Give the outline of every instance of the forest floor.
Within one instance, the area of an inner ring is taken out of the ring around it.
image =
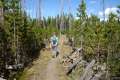
[[[23,74],[20,79],[21,80],[69,80],[68,76],[66,76],[64,71],[65,71],[62,65],[61,63],[60,65],[61,57],[67,53],[68,53],[72,50],[71,49],[69,46],[62,44],[62,40],[63,39],[65,39],[65,37],[63,34],[60,39],[60,42],[61,44],[59,45],[60,53],[57,57],[58,58],[52,58],[52,54],[51,50],[47,50],[47,49],[40,51],[40,55],[38,59],[34,61],[32,66],[26,69],[25,70],[23,73]]]

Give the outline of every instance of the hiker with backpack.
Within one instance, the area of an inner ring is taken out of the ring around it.
[[[59,54],[58,48],[58,44],[59,40],[58,42],[58,36],[57,38],[55,31],[50,39],[51,44],[52,54],[53,57],[57,57],[58,53]]]

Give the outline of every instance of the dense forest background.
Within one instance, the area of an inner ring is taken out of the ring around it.
[[[18,77],[18,74],[24,70],[24,68],[28,66],[33,60],[37,58],[38,55],[40,55],[39,51],[45,46],[46,40],[48,43],[50,37],[53,32],[57,32],[58,34],[61,32],[65,34],[70,38],[73,37],[75,45],[74,46],[78,47],[82,47],[84,50],[84,58],[88,60],[89,61],[94,58],[95,59],[101,63],[105,63],[107,64],[107,68],[110,76],[120,76],[120,6],[117,6],[118,8],[117,14],[111,13],[109,15],[108,19],[105,21],[101,21],[99,17],[95,15],[91,14],[89,18],[86,12],[86,4],[84,0],[82,0],[82,2],[78,7],[78,11],[77,15],[79,19],[75,19],[70,13],[70,15],[64,14],[61,16],[59,15],[55,17],[42,18],[44,19],[39,21],[36,19],[32,19],[29,15],[28,17],[26,12],[22,10],[20,2],[20,0],[0,0],[0,76],[11,80],[15,77]],[[61,29],[61,25],[62,27],[62,32]]]

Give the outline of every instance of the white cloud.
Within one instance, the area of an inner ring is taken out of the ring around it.
[[[114,8],[106,8],[105,13],[107,15],[109,15],[111,13],[115,13],[116,15],[118,8],[112,7]]]
[[[104,16],[104,12],[105,14],[105,20],[107,20],[109,14],[112,13],[117,14],[117,12],[118,8],[114,7],[110,8],[106,8],[105,11],[106,12],[100,11],[98,13],[98,14],[101,20],[103,20]]]
[[[113,13],[117,14],[117,12],[118,8],[114,7],[110,8],[106,8],[104,13],[102,12],[104,11],[100,11],[98,12],[99,16],[103,16],[103,15],[105,12],[105,16],[107,16],[111,13]]]

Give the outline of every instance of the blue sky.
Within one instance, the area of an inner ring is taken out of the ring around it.
[[[41,9],[42,7],[42,17],[45,16],[43,17],[53,16],[53,17],[57,15],[58,14],[60,14],[60,0],[42,0]],[[102,9],[103,3],[102,5],[102,0],[84,0],[86,1],[87,9],[87,14],[90,15],[91,13],[99,16],[100,17],[104,16],[103,15],[103,11]],[[27,12],[31,17],[35,17],[36,15],[36,6],[38,2],[38,0],[25,0],[25,8]],[[108,15],[111,11],[115,12],[117,10],[116,6],[119,5],[120,5],[120,0],[104,0],[105,2],[105,14]],[[71,12],[76,18],[77,9],[79,4],[80,4],[81,0],[70,0]],[[69,7],[68,0],[63,0],[64,4],[64,11],[63,9],[64,13],[68,13],[69,11]]]

